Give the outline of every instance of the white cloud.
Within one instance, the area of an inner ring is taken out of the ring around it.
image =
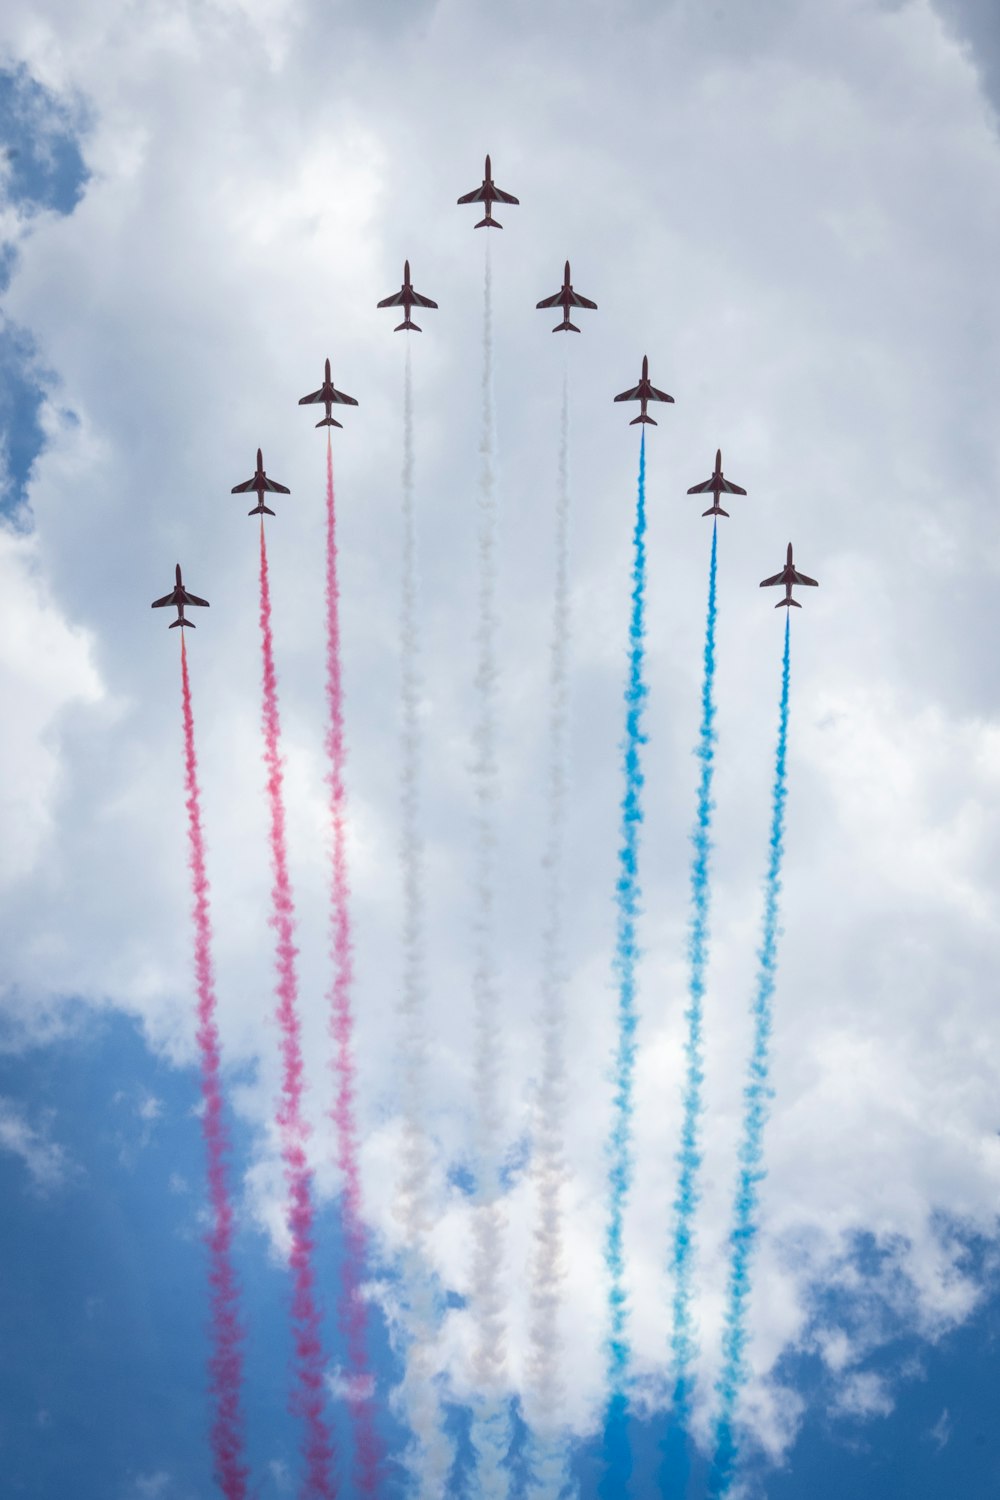
[[[51,1190],[63,1184],[74,1168],[63,1147],[49,1138],[51,1120],[47,1120],[38,1128],[28,1121],[22,1107],[12,1100],[0,1097],[0,1148],[20,1158],[27,1169],[34,1187],[41,1190]]]
[[[430,5],[372,30],[323,7],[9,4],[0,39],[46,83],[87,100],[94,179],[69,220],[40,216],[26,229],[10,312],[59,376],[30,488],[36,531],[1,542],[12,729],[2,751],[13,833],[2,903],[9,985],[28,1014],[67,994],[140,1017],[152,1044],[178,1062],[195,1059],[176,646],[147,606],[181,559],[191,586],[213,601],[189,640],[226,1062],[260,1060],[234,1097],[259,1129],[244,1189],[277,1254],[285,1247],[281,1164],[267,1123],[278,1092],[259,729],[254,528],[230,491],[260,442],[269,470],[293,490],[270,531],[305,1043],[321,1194],[339,1186],[330,1160],[321,578],[322,442],[295,404],[330,353],[336,380],[362,401],[336,436],[357,970],[357,1052],[366,1213],[390,1249],[396,1164],[399,338],[374,308],[410,256],[418,286],[442,303],[414,344],[424,672],[431,1082],[438,1161],[431,1256],[447,1287],[467,1288],[470,1208],[446,1167],[468,1161],[470,1100],[469,778],[481,238],[452,200],[477,180],[482,149],[521,202],[495,244],[501,551],[501,951],[506,1139],[519,1140],[537,1072],[540,834],[552,513],[561,358],[573,362],[573,804],[567,1313],[568,1410],[578,1431],[593,1423],[601,1399],[611,950],[634,442],[610,396],[632,379],[642,353],[676,400],[651,440],[648,740],[635,1188],[627,1216],[637,1378],[660,1401],[668,1339],[688,860],[707,533],[685,494],[722,442],[727,471],[751,491],[721,537],[714,947],[707,1010],[704,1196],[698,1228],[701,1434],[710,1430],[777,710],[778,619],[756,590],[791,535],[803,566],[821,579],[794,626],[791,770],[768,1164],[751,1313],[754,1378],[743,1409],[775,1459],[796,1433],[802,1401],[776,1383],[777,1361],[790,1349],[822,1352],[839,1403],[861,1416],[891,1398],[856,1365],[888,1338],[889,1312],[929,1339],[969,1316],[981,1292],[949,1227],[995,1234],[1000,1142],[997,1141],[997,142],[972,67],[923,0],[894,8],[786,3],[719,23],[705,7],[587,7],[586,25],[561,26],[570,7]],[[533,1221],[528,1174],[515,1175],[507,1203],[511,1384],[521,1384],[527,1350],[523,1266]],[[533,309],[570,253],[577,285],[601,304],[576,347],[565,352]],[[466,1381],[469,1314],[456,1308],[442,1328],[437,1354],[455,1389]],[[836,1286],[837,1314],[816,1307],[816,1287]],[[866,1270],[856,1247],[870,1241],[879,1267]]]

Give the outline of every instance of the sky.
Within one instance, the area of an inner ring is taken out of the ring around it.
[[[276,1101],[280,1086],[261,734],[256,524],[231,494],[259,447],[290,491],[268,527],[329,1411],[339,1454],[351,1446],[335,1311],[344,1181],[335,1161],[325,994],[328,845],[323,556],[325,441],[297,400],[331,371],[358,401],[335,433],[364,1283],[385,1496],[417,1494],[403,1395],[400,859],[403,358],[412,354],[430,1225],[418,1248],[436,1292],[429,1354],[449,1460],[448,1494],[486,1494],[475,1460],[477,657],[483,242],[490,238],[496,454],[496,1146],[501,1153],[496,1290],[506,1341],[501,1393],[515,1412],[505,1473],[512,1497],[529,1493],[535,1423],[528,1273],[536,1214],[534,1121],[544,1091],[541,971],[563,377],[569,388],[564,1269],[556,1349],[561,1443],[578,1495],[602,1484],[616,897],[638,436],[613,398],[640,370],[676,399],[645,432],[649,515],[633,1181],[624,1218],[635,1496],[659,1494],[658,1448],[669,1423],[670,1261],[683,1081],[692,833],[710,526],[686,491],[722,460],[747,493],[720,524],[709,944],[689,1495],[708,1493],[734,1187],[763,907],[784,616],[758,588],[791,541],[818,586],[793,618],[785,849],[760,1215],[734,1493],[746,1498],[995,1493],[1000,1478],[991,1378],[999,1328],[1000,1047],[995,1022],[1000,694],[994,666],[1000,544],[991,520],[999,455],[1000,39],[988,0],[620,4],[9,1],[0,18],[0,1459],[12,1494],[186,1500],[215,1493],[208,1448],[206,1210],[177,646],[158,610],[179,559],[187,584],[212,602],[189,639],[245,1328],[249,1491],[261,1500],[302,1492],[298,1423],[289,1414],[288,1235]],[[437,301],[418,335],[377,309],[410,260],[415,287]],[[568,256],[576,288],[599,304],[566,336],[535,302],[556,291]],[[482,157],[520,205],[498,209],[502,233],[455,204],[482,179]]]

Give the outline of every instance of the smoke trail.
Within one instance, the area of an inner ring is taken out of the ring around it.
[[[629,634],[629,673],[626,691],[625,792],[621,805],[622,817],[617,886],[617,934],[614,968],[618,981],[618,1040],[615,1061],[614,1115],[609,1146],[609,1219],[605,1241],[605,1259],[610,1279],[609,1297],[610,1329],[607,1372],[609,1392],[603,1440],[605,1468],[598,1490],[604,1500],[616,1500],[623,1495],[633,1466],[627,1428],[631,1351],[628,1333],[628,1310],[624,1279],[623,1220],[632,1178],[633,1079],[636,1047],[636,969],[639,953],[635,935],[640,895],[638,872],[639,833],[643,820],[641,793],[644,779],[640,764],[640,747],[647,740],[641,729],[642,711],[648,690],[643,681],[646,568],[645,543],[645,433],[641,440],[634,545],[632,604]]]
[[[361,1195],[354,1102],[356,1089],[351,996],[353,976],[346,847],[344,767],[345,757],[337,563],[336,520],[331,441],[328,431],[326,501],[327,523],[326,576],[327,668],[326,690],[329,719],[326,747],[331,767],[329,779],[332,830],[331,909],[331,955],[334,971],[333,987],[328,996],[331,1006],[330,1031],[336,1047],[334,1063],[338,1091],[331,1116],[337,1131],[338,1163],[344,1179],[342,1216],[344,1247],[339,1315],[348,1357],[348,1400],[355,1445],[355,1465],[357,1484],[363,1496],[377,1493],[380,1453],[373,1423],[372,1383],[368,1370],[366,1305],[359,1291],[366,1255],[366,1237],[361,1214]]]
[[[555,519],[556,575],[550,659],[548,826],[543,865],[545,873],[545,922],[542,938],[542,1072],[537,1103],[534,1168],[538,1201],[532,1269],[529,1371],[537,1414],[530,1440],[529,1461],[532,1488],[545,1500],[558,1500],[568,1480],[566,1439],[559,1431],[564,1393],[560,1367],[560,1320],[564,1274],[561,1194],[565,1177],[564,1115],[566,1086],[565,1036],[564,869],[566,794],[567,662],[569,643],[568,537],[569,522],[569,434],[568,377],[564,371]]]
[[[688,1034],[685,1049],[687,1068],[683,1097],[681,1143],[677,1158],[680,1171],[674,1207],[676,1216],[672,1258],[674,1284],[672,1345],[674,1389],[674,1441],[665,1452],[676,1457],[662,1472],[664,1482],[682,1483],[685,1465],[684,1448],[690,1413],[692,1390],[691,1366],[696,1350],[691,1311],[692,1279],[695,1247],[693,1221],[700,1196],[696,1179],[702,1163],[697,1131],[702,1107],[701,1088],[703,1080],[702,1017],[708,954],[710,889],[709,866],[714,748],[716,739],[714,694],[717,560],[717,522],[713,523],[702,688],[702,712],[697,755],[701,763],[691,869],[692,912],[688,944],[689,974]]]
[[[239,1293],[232,1261],[233,1213],[229,1198],[226,1163],[230,1143],[223,1119],[215,987],[211,948],[210,889],[206,870],[192,706],[185,640],[181,629],[182,698],[185,751],[185,779],[195,935],[194,953],[198,1004],[198,1041],[201,1057],[203,1111],[202,1123],[213,1224],[208,1236],[210,1301],[213,1348],[209,1363],[211,1388],[216,1408],[210,1434],[217,1481],[226,1500],[246,1500],[248,1475],[244,1447],[244,1422],[240,1399],[243,1376],[242,1331],[239,1315]]]
[[[303,1497],[332,1500],[334,1493],[330,1472],[333,1454],[330,1433],[322,1413],[324,1360],[320,1339],[320,1314],[315,1295],[312,1182],[304,1148],[310,1129],[302,1114],[303,1070],[294,941],[294,907],[287,865],[279,716],[273,652],[267,554],[262,516],[260,532],[260,623],[262,638],[263,690],[262,719],[270,819],[270,843],[274,878],[270,924],[277,932],[277,994],[283,1068],[282,1095],[277,1114],[289,1201],[288,1224],[292,1239],[291,1264],[293,1276],[292,1316],[297,1367],[297,1388],[291,1400],[291,1412],[302,1417],[305,1428],[304,1454],[307,1468]]]
[[[415,1442],[404,1457],[420,1500],[438,1500],[445,1490],[453,1458],[434,1384],[433,1339],[441,1310],[426,1259],[426,1238],[430,1225],[430,1166],[426,1119],[426,1077],[427,1073],[424,851],[420,812],[422,741],[419,718],[421,684],[417,616],[416,523],[414,499],[414,442],[411,358],[408,344],[405,359],[402,489],[402,575],[400,617],[402,733],[401,742],[401,870],[403,885],[403,975],[398,1009],[403,1137],[396,1213],[405,1235],[400,1278],[406,1341],[406,1369],[400,1393],[404,1413]]]
[[[758,1184],[762,1181],[763,1132],[773,1091],[769,1083],[769,1043],[772,1025],[771,1004],[775,984],[784,823],[790,667],[790,610],[786,617],[777,744],[764,909],[763,938],[753,1002],[754,1036],[744,1097],[745,1108],[731,1243],[731,1256],[723,1347],[723,1367],[715,1388],[721,1400],[716,1429],[716,1449],[711,1479],[712,1493],[721,1497],[728,1493],[739,1455],[734,1429],[734,1415],[737,1398],[749,1375],[744,1358],[748,1334],[746,1326],[750,1287],[750,1263],[757,1233]]]
[[[477,632],[478,662],[475,683],[478,700],[473,777],[476,803],[474,1019],[475,1033],[475,1084],[478,1104],[476,1186],[473,1226],[472,1298],[476,1328],[472,1367],[477,1393],[473,1403],[471,1438],[477,1461],[478,1490],[485,1500],[499,1500],[507,1493],[508,1479],[502,1465],[510,1445],[509,1404],[503,1393],[506,1370],[505,1321],[500,1285],[503,1215],[498,1171],[500,1034],[498,1020],[499,1000],[494,928],[496,835],[492,808],[497,794],[495,709],[496,681],[495,549],[497,517],[494,475],[492,288],[490,252],[487,240],[484,287],[481,465],[479,504],[479,616]]]

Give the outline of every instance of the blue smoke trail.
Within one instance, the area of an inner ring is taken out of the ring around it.
[[[609,1218],[605,1243],[605,1260],[610,1279],[609,1297],[610,1333],[607,1346],[609,1394],[605,1417],[603,1446],[605,1469],[597,1491],[603,1500],[616,1500],[623,1495],[633,1466],[627,1428],[629,1371],[632,1355],[627,1331],[628,1309],[624,1285],[623,1218],[632,1177],[633,1078],[636,1046],[635,973],[639,953],[634,932],[639,908],[638,853],[640,827],[642,823],[640,747],[647,740],[640,727],[647,689],[643,681],[646,568],[645,543],[645,440],[643,432],[640,453],[634,544],[632,607],[629,635],[629,673],[626,694],[625,782],[617,885],[617,937],[614,965],[619,991],[613,1127],[609,1143]]]
[[[691,1306],[695,1246],[693,1220],[700,1197],[696,1182],[702,1159],[698,1140],[699,1118],[703,1108],[701,1090],[703,1081],[702,1022],[708,954],[710,893],[709,867],[714,749],[716,739],[714,691],[717,576],[717,522],[713,524],[704,655],[701,724],[696,754],[701,763],[690,880],[692,909],[688,945],[689,973],[688,1033],[685,1050],[687,1068],[682,1106],[681,1146],[676,1158],[680,1171],[674,1206],[676,1217],[671,1265],[674,1282],[672,1348],[672,1371],[675,1384],[672,1439],[665,1445],[661,1484],[665,1493],[670,1485],[682,1485],[686,1477],[685,1441],[689,1423],[693,1386],[692,1365],[696,1352]]]
[[[747,1341],[746,1322],[750,1290],[749,1267],[757,1231],[758,1184],[762,1181],[763,1132],[773,1091],[769,1084],[769,1043],[772,1025],[771,1004],[775,984],[784,823],[790,667],[790,618],[786,616],[779,720],[768,866],[766,873],[763,936],[753,1003],[754,1037],[744,1094],[745,1108],[731,1243],[731,1257],[723,1347],[723,1367],[715,1388],[721,1400],[716,1429],[716,1446],[710,1485],[712,1495],[722,1497],[729,1492],[738,1457],[734,1428],[735,1403],[748,1375],[744,1354]]]

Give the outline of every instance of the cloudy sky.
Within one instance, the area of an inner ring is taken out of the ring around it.
[[[633,1313],[636,1495],[651,1494],[667,1409],[671,1284],[667,1275],[683,1075],[688,884],[709,535],[687,490],[722,448],[726,472],[750,492],[720,527],[715,839],[706,1013],[703,1197],[697,1214],[695,1480],[705,1472],[714,1418],[750,1003],[766,860],[783,617],[757,588],[793,540],[797,562],[821,582],[793,619],[788,818],[773,1053],[740,1485],[744,1496],[992,1495],[1000,1465],[990,1398],[999,1332],[1000,1046],[996,1037],[1000,536],[995,525],[1000,254],[1000,33],[989,0],[765,0],[754,6],[619,1],[9,0],[0,19],[0,1464],[9,1494],[183,1500],[210,1494],[202,1160],[177,650],[149,601],[167,590],[178,558],[190,587],[212,600],[190,640],[247,1325],[248,1457],[260,1500],[298,1492],[297,1425],[287,1416],[287,1250],[278,1139],[272,1122],[279,1081],[259,695],[255,525],[230,487],[246,478],[259,445],[270,473],[292,489],[268,524],[320,1243],[331,1417],[346,1423],[333,1305],[341,1181],[332,1158],[325,997],[327,903],[323,579],[324,439],[296,403],[323,368],[361,402],[336,433],[357,1051],[376,1403],[387,1454],[405,1447],[395,1315],[399,1125],[400,534],[404,339],[413,339],[422,688],[433,1223],[425,1249],[446,1306],[434,1352],[457,1494],[478,1494],[468,1453],[473,1091],[473,723],[484,232],[454,200],[480,179],[488,150],[498,183],[521,199],[492,237],[498,459],[498,947],[507,1357],[504,1381],[528,1416],[526,1266],[533,1227],[531,1112],[537,1085],[554,503],[563,372],[569,371],[571,484],[566,1271],[560,1357],[570,1458],[580,1495],[596,1496],[605,1373],[607,1282],[602,1252],[616,1000],[611,965],[637,444],[614,395],[637,379],[642,355],[675,402],[648,430],[650,559],[635,1182],[626,1220],[626,1278]],[[537,299],[556,290],[567,257],[578,289],[599,303],[580,336],[554,337]],[[398,286],[405,256],[417,287],[439,303],[408,336],[374,306]],[[522,1441],[511,1457],[512,1494],[526,1485]],[[406,1493],[403,1469],[388,1463],[385,1494]]]

